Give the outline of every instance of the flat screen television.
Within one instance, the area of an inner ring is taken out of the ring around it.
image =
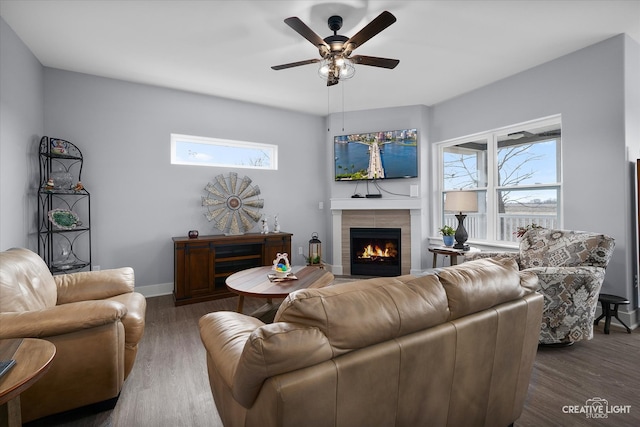
[[[418,140],[417,129],[404,129],[397,130],[334,136],[335,181],[375,180],[418,177]]]

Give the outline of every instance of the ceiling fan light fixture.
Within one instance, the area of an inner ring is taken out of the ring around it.
[[[343,79],[348,79],[354,76],[355,72],[355,68],[353,63],[354,62],[347,58],[343,58],[343,63],[340,68],[340,78]]]
[[[323,60],[320,65],[318,73],[321,78],[326,79],[329,74],[330,66],[329,68],[330,61],[328,60]]]
[[[320,66],[318,71],[319,77],[324,80],[331,79],[349,79],[355,75],[355,67],[353,62],[351,59],[338,55],[337,55],[323,59],[320,63]]]
[[[383,11],[363,28],[350,38],[336,33],[342,26],[342,17],[333,14],[328,20],[328,25],[334,34],[323,39],[297,17],[286,18],[284,22],[318,49],[321,59],[312,59],[272,66],[273,70],[281,70],[313,63],[321,63],[317,74],[327,82],[327,86],[338,84],[340,79],[347,80],[355,75],[355,64],[391,69],[395,68],[400,60],[386,58],[358,55],[351,57],[352,52],[357,48],[397,21],[394,15],[387,11]]]

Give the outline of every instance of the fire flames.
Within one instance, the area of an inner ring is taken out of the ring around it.
[[[362,254],[360,258],[370,259],[383,258],[395,258],[397,255],[397,250],[393,244],[389,242],[385,244],[385,248],[383,249],[377,245],[373,246],[370,244],[364,247]]]

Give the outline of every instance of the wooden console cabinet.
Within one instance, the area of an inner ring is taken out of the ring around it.
[[[202,236],[197,238],[179,237],[174,237],[174,301],[176,306],[200,302],[214,299],[231,297],[237,295],[227,290],[225,281],[228,276],[238,271],[254,267],[271,265],[278,253],[287,253],[291,256],[291,233],[275,233],[263,234],[253,233],[248,234],[230,236],[224,235]]]

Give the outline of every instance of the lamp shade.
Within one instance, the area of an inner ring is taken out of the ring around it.
[[[472,191],[452,191],[446,193],[446,196],[444,204],[444,210],[452,212],[478,212],[477,193]]]

